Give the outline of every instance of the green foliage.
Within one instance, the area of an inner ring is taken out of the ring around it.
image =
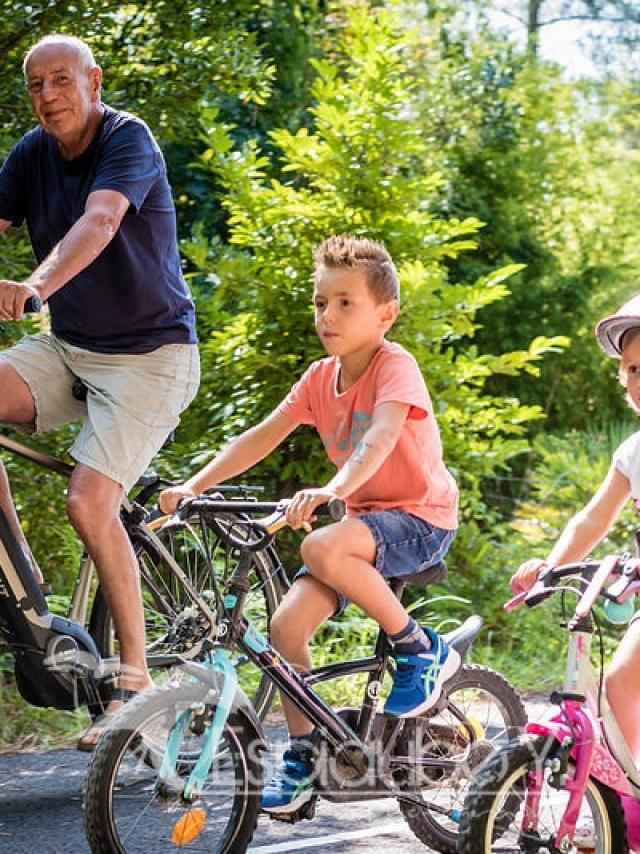
[[[311,321],[312,248],[331,233],[349,232],[383,240],[396,261],[401,279],[403,311],[393,334],[415,354],[434,395],[448,460],[464,480],[466,505],[473,508],[479,476],[495,471],[526,449],[526,423],[542,416],[540,409],[487,393],[487,382],[497,375],[516,375],[525,370],[536,374],[542,356],[566,342],[537,337],[528,348],[500,355],[481,354],[466,342],[475,335],[478,311],[506,296],[505,280],[521,268],[512,265],[482,276],[469,285],[449,280],[446,264],[473,246],[481,224],[475,217],[445,219],[439,214],[444,191],[442,175],[428,169],[437,156],[436,146],[421,131],[420,117],[412,107],[416,97],[416,82],[410,71],[411,39],[387,10],[372,11],[363,3],[354,3],[346,15],[339,17],[332,38],[332,61],[313,61],[317,74],[312,86],[311,123],[295,133],[283,128],[270,133],[283,179],[271,178],[270,160],[251,142],[238,150],[214,109],[202,112],[206,147],[199,164],[225,192],[221,200],[228,214],[229,242],[208,241],[202,229],[183,248],[193,264],[201,269],[200,290],[207,336],[202,345],[205,365],[203,393],[193,415],[202,424],[208,419],[213,448],[271,411],[311,360],[323,355]],[[326,476],[326,466],[316,440],[306,433],[287,444],[264,464],[263,473],[283,492]]]
[[[492,379],[491,391],[543,406],[550,429],[581,428],[585,413],[597,417],[603,406],[612,407],[615,418],[623,415],[622,403],[614,397],[609,370],[592,338],[596,318],[611,311],[636,288],[631,270],[637,268],[637,242],[633,240],[638,219],[636,86],[620,83],[563,81],[558,66],[533,61],[504,37],[493,37],[486,29],[464,30],[456,13],[440,3],[436,26],[431,4],[418,4],[428,10],[411,18],[422,35],[412,57],[412,72],[419,81],[419,106],[425,135],[437,139],[449,186],[443,213],[463,219],[472,214],[486,224],[478,236],[478,249],[450,261],[451,276],[466,281],[509,263],[525,265],[509,282],[512,298],[496,302],[485,310],[475,339],[482,350],[516,349],[536,335],[569,337],[573,344],[558,358],[544,361],[539,380],[525,373]],[[580,399],[581,407],[566,407],[566,400]]]
[[[89,724],[89,717],[85,711],[53,713],[50,709],[29,706],[19,695],[12,680],[5,675],[0,665],[0,708],[3,712],[0,716],[0,754],[4,749],[17,750],[50,749],[68,745],[74,741]]]
[[[529,479],[530,497],[519,504],[514,515],[513,528],[523,535],[525,543],[542,556],[548,551],[571,516],[587,503],[605,477],[610,465],[612,454],[622,441],[638,427],[631,422],[614,422],[598,430],[589,430],[582,433],[572,432],[562,436],[542,435],[535,440],[533,465]],[[637,513],[630,503],[601,544],[594,552],[595,556],[633,550],[632,536],[638,525]]]

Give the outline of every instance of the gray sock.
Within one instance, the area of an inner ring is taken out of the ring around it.
[[[394,653],[396,656],[404,654],[409,655],[418,655],[431,649],[432,644],[427,634],[413,618],[410,618],[408,623],[402,631],[394,635],[389,635],[394,647]]]

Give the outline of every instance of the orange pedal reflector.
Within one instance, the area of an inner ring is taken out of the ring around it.
[[[171,840],[174,845],[182,845],[187,844],[193,840],[200,834],[204,827],[205,821],[205,810],[201,808],[194,808],[183,815],[176,823],[173,830]]]

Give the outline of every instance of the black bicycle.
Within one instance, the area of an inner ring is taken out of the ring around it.
[[[14,656],[16,682],[21,695],[31,704],[69,710],[86,704],[93,715],[101,714],[113,691],[113,685],[119,671],[118,646],[112,621],[90,557],[86,553],[80,564],[66,618],[51,613],[30,564],[15,539],[4,514],[0,510],[0,636]],[[138,483],[135,498],[124,498],[120,516],[138,560],[145,618],[148,663],[155,678],[181,660],[201,658],[203,643],[215,635],[222,610],[220,593],[235,562],[225,541],[208,530],[205,541],[196,528],[200,516],[185,514],[176,524],[166,525],[167,518],[147,509],[149,503],[166,483],[154,473],[147,473]],[[249,575],[248,609],[257,624],[264,632],[289,583],[274,548],[267,548],[253,555]],[[0,448],[68,479],[74,467],[0,432]],[[243,688],[252,698],[259,716],[266,713],[276,688],[245,659],[237,662]],[[250,495],[246,487],[227,487],[227,494],[247,501]]]
[[[197,517],[205,545],[209,536],[224,544],[236,561],[224,592],[222,617],[205,663],[183,662],[191,681],[141,694],[116,716],[98,744],[89,770],[85,794],[85,828],[93,853],[168,851],[181,844],[191,851],[245,852],[256,828],[263,784],[263,752],[267,743],[259,716],[239,684],[234,658],[239,650],[315,724],[314,796],[295,813],[271,817],[289,821],[313,818],[318,798],[336,803],[394,797],[411,829],[426,844],[442,852],[455,852],[462,806],[472,770],[523,728],[527,717],[517,693],[501,675],[485,667],[467,664],[449,681],[436,705],[420,718],[402,719],[385,715],[377,707],[393,665],[390,642],[380,630],[372,656],[326,665],[300,675],[275,650],[247,615],[251,568],[256,556],[272,546],[274,532],[285,524],[285,503],[235,502],[203,496],[183,503],[174,524]],[[319,682],[360,673],[366,681],[362,703],[357,707],[334,710],[313,690]],[[481,617],[473,616],[446,638],[464,658],[481,627]],[[407,583],[429,585],[443,580],[447,570],[442,563],[417,574],[391,580],[391,587],[400,598]]]

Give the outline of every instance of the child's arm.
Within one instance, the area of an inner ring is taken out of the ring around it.
[[[195,496],[214,486],[247,470],[272,452],[297,426],[287,415],[276,409],[270,415],[257,425],[249,429],[232,441],[202,469],[183,483],[165,490],[160,494],[158,502],[160,509],[166,513],[174,512],[181,498]]]
[[[305,522],[310,520],[315,509],[332,497],[346,498],[371,478],[380,467],[395,447],[408,415],[410,407],[407,403],[387,402],[379,405],[374,410],[371,424],[345,464],[325,487],[301,490],[294,496],[287,510],[287,520],[292,527],[299,527]]]
[[[542,568],[548,565],[554,565],[582,560],[607,534],[631,493],[629,480],[613,463],[605,479],[587,505],[569,521],[546,560],[532,559],[522,564],[511,579],[510,583],[514,594],[527,590],[535,583]]]

